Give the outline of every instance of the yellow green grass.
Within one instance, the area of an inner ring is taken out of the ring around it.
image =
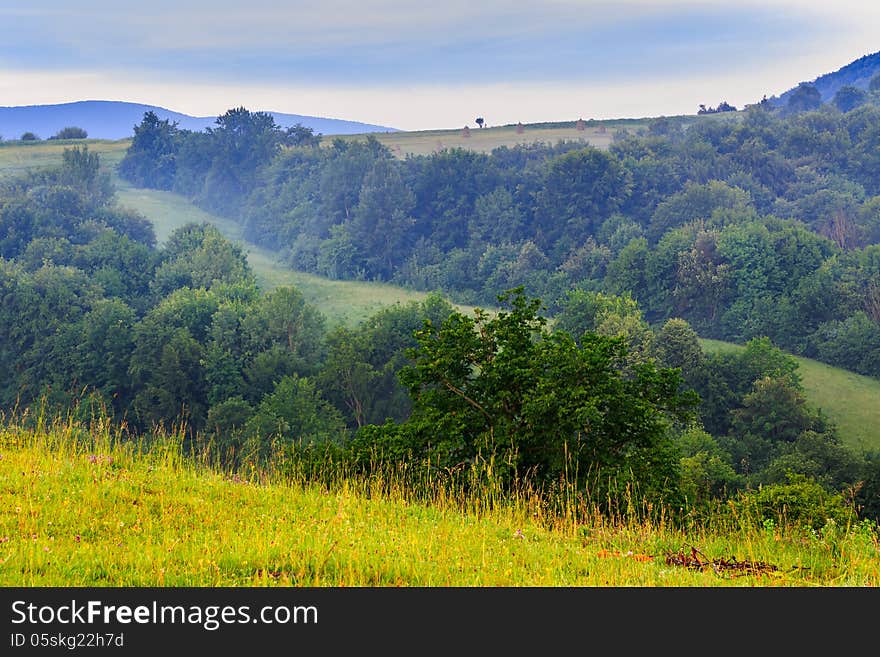
[[[0,586],[676,586],[699,587],[742,586],[793,587],[822,586],[877,586],[880,582],[880,557],[876,535],[865,526],[827,528],[818,532],[785,532],[773,527],[752,529],[744,522],[723,528],[682,533],[661,522],[651,523],[568,512],[554,517],[526,494],[507,501],[484,494],[469,495],[440,490],[430,503],[413,501],[405,486],[389,478],[339,478],[321,487],[298,476],[233,476],[183,457],[174,439],[161,440],[146,452],[114,440],[108,429],[97,426],[86,439],[76,436],[82,428],[72,423],[60,423],[31,430],[8,424],[0,429]],[[709,559],[734,559],[774,565],[774,572],[736,576],[726,572],[692,570],[666,563],[666,556],[693,547]]]
[[[807,397],[811,403],[822,410],[838,427],[841,438],[846,444],[860,450],[880,450],[880,380],[857,374],[810,359],[795,356]],[[705,339],[700,342],[708,353],[743,349],[738,345],[716,340]]]

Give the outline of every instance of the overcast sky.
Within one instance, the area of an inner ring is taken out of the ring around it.
[[[0,11],[0,107],[93,99],[138,101],[196,115],[215,116],[234,106],[361,121],[412,130],[464,126],[482,115],[488,124],[691,114],[703,103],[713,106],[724,100],[738,107],[784,91],[880,49],[880,3],[873,0],[706,0],[531,0],[445,0],[441,3],[398,0],[322,0],[318,2],[254,0],[1,0]]]

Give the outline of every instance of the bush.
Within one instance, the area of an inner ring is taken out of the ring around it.
[[[39,137],[32,132],[26,132],[21,135],[20,140],[23,141],[38,141]]]
[[[841,494],[829,492],[815,481],[802,475],[790,475],[788,483],[765,486],[753,491],[740,494],[734,503],[735,508],[751,516],[760,522],[771,521],[781,526],[790,526],[809,527],[817,530],[825,526],[829,519],[842,526],[846,526],[857,517],[854,510],[844,499]]]
[[[69,126],[62,129],[52,137],[49,139],[59,139],[63,140],[74,139],[85,139],[88,135],[87,131],[81,128],[73,126]]]

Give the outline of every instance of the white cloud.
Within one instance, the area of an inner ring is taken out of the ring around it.
[[[423,78],[410,83],[355,85],[350,81],[300,84],[241,82],[242,77],[196,76],[187,80],[182,71],[196,71],[181,56],[179,70],[149,71],[150,59],[138,60],[137,69],[124,63],[123,51],[133,46],[156,52],[229,48],[267,47],[332,50],[342,45],[415,43],[427,46],[472,36],[550,34],[577,21],[594,29],[636,17],[690,8],[732,9],[728,0],[627,0],[623,2],[580,0],[550,0],[528,3],[517,0],[449,0],[440,4],[402,0],[305,2],[154,0],[149,3],[121,3],[116,0],[81,0],[74,9],[68,1],[42,2],[37,10],[31,0],[4,0],[0,13],[8,38],[25,45],[22,26],[29,26],[48,49],[61,44],[78,51],[91,52],[108,67],[126,64],[123,70],[85,68],[64,70],[65,61],[33,63],[30,71],[3,65],[3,47],[0,43],[0,96],[4,105],[37,104],[88,99],[126,100],[154,104],[191,114],[215,116],[234,106],[363,121],[411,129],[460,127],[482,113],[491,124],[561,120],[693,113],[700,102],[713,105],[723,100],[741,106],[836,69],[865,54],[880,50],[880,4],[843,0],[832,3],[809,0],[741,0],[737,10],[774,11],[793,17],[815,16],[835,27],[792,56],[739,56],[736,69],[721,68],[700,77],[675,69],[649,80],[618,77],[607,81],[545,84],[502,80],[488,84],[434,84]]]

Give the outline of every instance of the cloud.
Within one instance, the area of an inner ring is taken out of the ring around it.
[[[790,53],[817,36],[818,25],[807,18],[764,9],[732,7],[719,3],[569,2],[562,0],[533,4],[496,0],[474,3],[452,0],[441,5],[385,0],[363,4],[331,0],[320,3],[275,3],[253,0],[245,6],[227,1],[177,3],[161,0],[133,7],[99,0],[85,0],[75,6],[47,1],[41,12],[4,8],[16,26],[0,46],[0,65],[24,69],[122,71],[135,75],[152,72],[219,82],[239,80],[358,83],[418,83],[426,79],[450,84],[464,79],[487,83],[518,80],[588,81],[627,76],[637,80],[677,70],[689,75]]]
[[[875,25],[880,24],[880,8],[850,0],[831,3],[808,0],[742,0],[738,3],[710,0],[549,0],[527,3],[517,0],[448,0],[440,4],[399,0],[282,2],[265,0],[152,0],[148,3],[122,3],[117,0],[40,0],[5,0],[0,9],[4,37],[0,44],[0,88],[6,105],[94,98],[136,100],[205,115],[217,114],[235,105],[367,121],[404,127],[455,126],[467,120],[476,105],[497,121],[548,120],[595,107],[596,116],[691,113],[699,103],[752,102],[839,67],[876,49]]]

